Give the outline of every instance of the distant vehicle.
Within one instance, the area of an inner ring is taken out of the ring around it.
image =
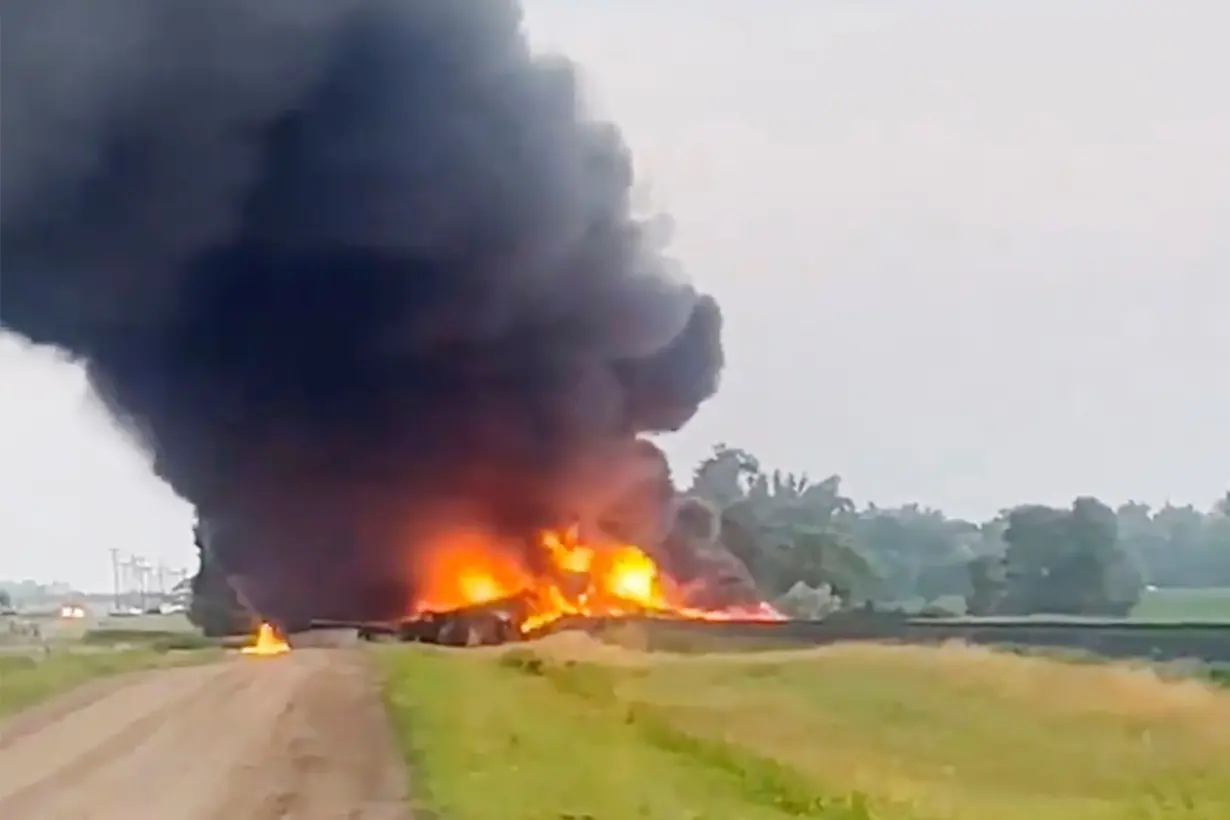
[[[85,618],[87,614],[87,610],[82,606],[74,604],[68,604],[61,607],[59,611],[59,617],[63,619],[76,620]]]

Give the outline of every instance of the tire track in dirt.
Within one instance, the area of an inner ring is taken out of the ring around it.
[[[156,817],[171,820],[327,820],[406,820],[402,767],[361,652],[307,649],[276,658],[240,658],[213,665],[172,669],[147,676],[61,712],[49,709],[51,719],[12,734],[0,731],[0,817],[36,817],[40,820],[130,820],[134,817]]]

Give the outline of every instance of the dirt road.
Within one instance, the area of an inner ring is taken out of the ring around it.
[[[236,658],[216,664],[167,670],[121,681],[102,681],[0,725],[0,817],[46,820],[130,820],[147,817],[168,820],[408,820],[403,798],[403,772],[361,654],[351,650],[305,649],[274,658]]]

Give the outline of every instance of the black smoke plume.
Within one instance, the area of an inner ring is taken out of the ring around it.
[[[204,513],[220,561],[259,610],[288,617],[387,615],[413,593],[413,545],[460,517],[511,537],[563,518],[611,476],[638,432],[676,430],[715,392],[722,361],[719,306],[684,282],[665,253],[662,225],[631,212],[632,162],[618,128],[587,113],[571,63],[530,53],[517,4],[503,0],[5,0],[1,4],[0,320],[4,328],[81,360],[101,401],[151,455],[157,474]]]

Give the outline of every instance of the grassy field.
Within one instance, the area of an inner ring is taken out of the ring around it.
[[[96,678],[133,671],[208,661],[217,656],[211,651],[174,652],[148,647],[120,650],[60,650],[45,656],[28,653],[10,652],[0,654],[0,719]]]
[[[1193,681],[1164,681],[1147,671],[1119,666],[1068,663],[962,647],[928,648],[850,645],[810,651],[700,657],[649,655],[565,634],[530,646],[501,652],[387,648],[378,651],[387,672],[386,698],[412,767],[415,797],[451,820],[754,820],[795,816],[841,820],[1125,820],[1141,818],[1208,820],[1230,816],[1230,693]]]
[[[55,645],[68,645],[77,643],[91,633],[106,632],[120,632],[139,636],[152,634],[199,635],[199,631],[189,623],[185,616],[177,614],[164,615],[144,615],[132,617],[88,617],[81,619],[68,619],[51,616],[36,616],[0,617],[0,650],[18,644],[30,644],[32,640],[13,635],[8,628],[10,621],[39,626],[44,643]]]
[[[1230,623],[1230,587],[1218,587],[1198,589],[1161,589],[1145,592],[1140,602],[1133,612],[1131,617],[1148,620],[1224,621]]]
[[[1224,621],[1230,624],[1230,587],[1189,588],[1165,588],[1142,592],[1141,600],[1132,612],[1130,617],[1141,620],[1162,621]],[[958,614],[965,612],[965,601],[959,596],[944,596],[933,603],[939,607]],[[917,611],[927,603],[920,599],[909,599],[892,603],[909,611]],[[1054,616],[1039,616],[1045,618]]]
[[[0,622],[0,719],[98,677],[167,666],[209,661],[221,653],[194,632],[184,619],[173,616],[144,616],[138,619],[105,619],[101,621],[80,621],[49,619],[43,624],[43,642],[37,643],[14,636]]]

